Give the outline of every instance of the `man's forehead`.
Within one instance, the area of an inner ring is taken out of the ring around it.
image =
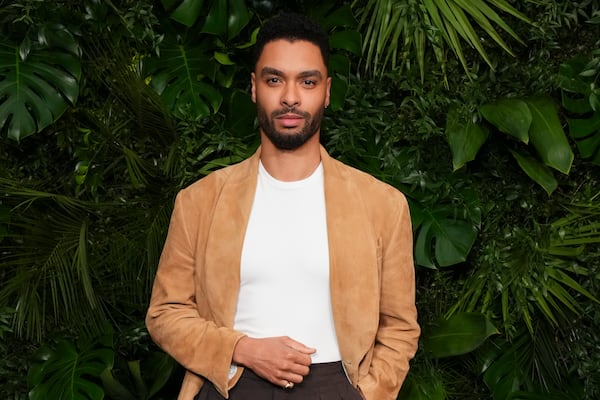
[[[258,71],[261,76],[270,75],[283,76],[287,75],[290,71],[283,71],[269,66],[265,66]],[[316,77],[321,78],[323,74],[320,70],[316,69],[309,69],[305,70],[293,71],[293,72],[302,77]]]
[[[256,72],[260,73],[265,68],[270,68],[282,71],[292,69],[297,72],[306,71],[321,71],[322,74],[326,74],[327,68],[322,57],[321,50],[317,45],[309,41],[301,40],[279,39],[266,43],[256,65]]]

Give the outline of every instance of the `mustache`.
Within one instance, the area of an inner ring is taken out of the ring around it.
[[[310,118],[310,113],[298,110],[296,108],[292,107],[273,111],[271,114],[272,118],[276,118],[276,117],[288,114],[291,114],[299,116],[303,118]]]

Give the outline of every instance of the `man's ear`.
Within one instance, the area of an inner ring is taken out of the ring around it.
[[[253,71],[251,74],[251,98],[254,103],[256,103],[256,89],[255,74]]]

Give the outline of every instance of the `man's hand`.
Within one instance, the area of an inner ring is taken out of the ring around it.
[[[302,382],[304,377],[309,373],[309,366],[311,363],[311,354],[315,353],[316,349],[307,347],[307,346],[288,337],[274,337],[259,339],[245,337],[239,340],[234,350],[233,357],[233,361],[238,364],[251,369],[256,374],[276,385],[283,387]]]

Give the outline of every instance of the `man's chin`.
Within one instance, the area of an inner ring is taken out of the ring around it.
[[[284,151],[292,151],[297,149],[303,146],[314,135],[306,136],[301,133],[288,133],[285,134],[279,133],[275,134],[268,134],[266,135],[270,142],[278,149]]]
[[[282,126],[278,127],[275,130],[276,135],[281,136],[289,136],[302,135],[304,131],[305,127],[302,125],[294,125],[292,126]]]

